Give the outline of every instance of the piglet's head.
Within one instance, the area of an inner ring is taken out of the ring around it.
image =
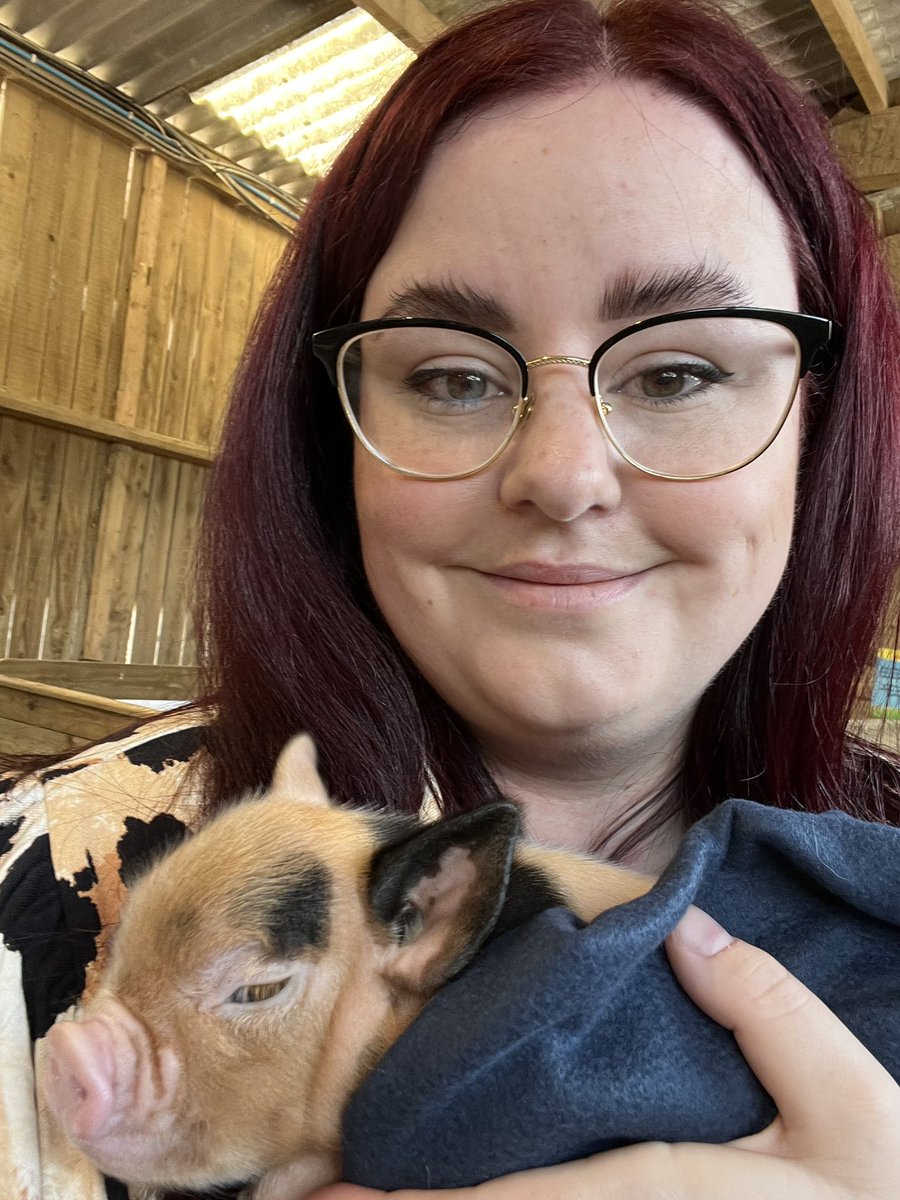
[[[426,826],[410,818],[332,806],[316,770],[313,742],[301,735],[282,752],[269,790],[228,808],[160,862],[135,885],[122,916],[100,992],[75,1020],[58,1023],[47,1037],[46,1098],[66,1133],[105,1173],[129,1182],[198,1190],[262,1178],[260,1197],[295,1196],[338,1177],[340,1118],[353,1089],[442,984],[464,967],[487,937],[504,902],[519,822],[515,808],[500,804]]]

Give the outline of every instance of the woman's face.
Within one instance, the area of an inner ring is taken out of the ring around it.
[[[672,482],[643,475],[616,455],[597,420],[583,367],[557,363],[531,372],[535,409],[501,457],[479,476],[444,483],[401,477],[357,447],[354,485],[365,568],[375,600],[402,646],[433,686],[474,730],[485,751],[504,762],[604,755],[614,748],[678,744],[701,693],[753,628],[773,596],[785,567],[791,536],[799,446],[799,404],[768,451],[734,474],[702,482]],[[796,276],[775,205],[729,136],[710,117],[643,83],[604,81],[554,96],[534,96],[485,111],[435,150],[417,192],[365,292],[362,320],[392,315],[442,317],[492,329],[516,345],[528,360],[549,354],[588,358],[604,339],[640,318],[672,311],[731,304],[796,310]]]

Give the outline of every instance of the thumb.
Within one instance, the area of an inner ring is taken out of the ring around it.
[[[844,1135],[848,1111],[870,1109],[873,1090],[893,1086],[889,1075],[826,1005],[770,955],[756,947],[733,938],[705,913],[691,906],[665,945],[671,965],[683,989],[716,1022],[732,1030],[747,1062],[777,1106],[785,1127],[796,1131],[833,1129],[836,1138]]]

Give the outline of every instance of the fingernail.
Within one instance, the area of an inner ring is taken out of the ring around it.
[[[705,957],[712,957],[735,941],[729,933],[704,911],[694,906],[690,906],[676,928],[676,932],[679,938],[690,950]]]

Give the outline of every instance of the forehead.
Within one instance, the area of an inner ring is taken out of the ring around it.
[[[473,117],[436,147],[393,241],[371,278],[362,311],[365,318],[379,316],[395,292],[415,283],[451,280],[496,296],[506,304],[514,297],[526,324],[528,308],[558,311],[561,301],[569,309],[621,275],[703,266],[739,274],[756,304],[793,308],[794,272],[781,217],[773,200],[732,136],[709,115],[647,83],[605,79],[552,95],[537,95],[496,106]]]

